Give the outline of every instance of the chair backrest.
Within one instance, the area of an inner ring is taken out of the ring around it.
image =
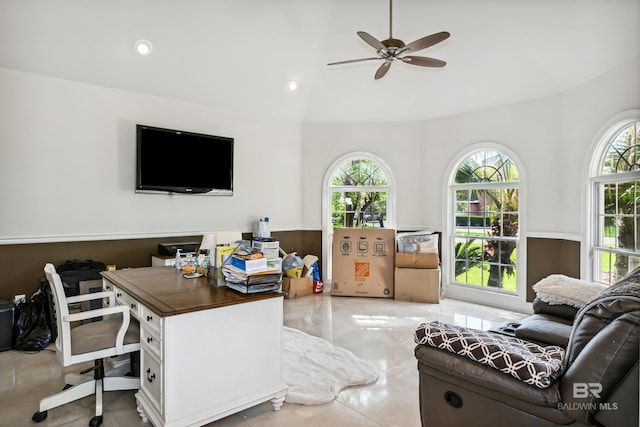
[[[638,373],[638,358],[640,347],[640,278],[636,277],[613,285],[579,311],[575,320],[566,353],[560,387],[563,402],[567,407],[566,411],[573,419],[589,423],[598,418],[601,409],[616,409],[616,413],[609,411],[611,415],[623,416],[623,414],[635,411],[637,422],[638,382],[631,381],[634,372]],[[635,395],[635,404],[631,409],[619,407],[620,402],[616,401],[620,395]]]
[[[53,264],[47,263],[44,268],[45,275],[49,284],[53,297],[56,322],[58,334],[55,342],[58,360],[63,366],[67,366],[71,364],[71,334],[70,323],[63,321],[63,318],[69,314],[67,299],[64,290],[63,283]]]

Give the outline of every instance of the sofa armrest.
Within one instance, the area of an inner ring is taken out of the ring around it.
[[[444,376],[453,376],[458,384],[470,383],[493,394],[497,400],[507,400],[513,402],[522,401],[533,405],[557,409],[561,397],[556,383],[545,389],[529,385],[495,369],[458,355],[426,345],[417,345],[414,350],[415,356],[418,361],[418,371],[433,370],[440,373]]]
[[[522,339],[548,344],[560,346],[565,348],[567,347],[572,328],[572,323],[568,320],[547,314],[535,314],[522,320],[517,328],[515,328],[515,336]]]
[[[484,364],[509,375],[523,382],[541,388],[547,388],[552,384],[559,373],[564,357],[564,349],[557,346],[544,346],[517,338],[495,333],[442,323],[436,321],[420,324],[414,334],[414,341],[419,344],[427,345],[469,358],[476,363]]]

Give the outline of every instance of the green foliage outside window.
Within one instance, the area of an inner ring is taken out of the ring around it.
[[[640,171],[640,121],[626,127],[615,136],[608,146],[602,162],[600,172],[602,176],[620,174],[620,179],[613,182],[609,180],[598,184],[598,197],[602,207],[599,214],[598,222],[600,226],[597,245],[601,248],[595,258],[599,264],[600,277],[594,278],[605,283],[612,283],[621,278],[631,270],[637,266],[637,257],[626,255],[630,252],[640,252],[640,231],[638,225],[640,218],[640,195],[637,190],[637,178],[629,173]]]
[[[387,192],[375,189],[378,187],[385,187],[389,184],[386,175],[376,163],[366,159],[348,160],[341,165],[333,175],[331,185],[336,189],[332,194],[332,221],[333,227],[382,227],[386,219],[387,205]]]
[[[458,168],[455,177],[455,183],[460,185],[455,188],[455,238],[454,249],[456,282],[515,291],[517,249],[519,221],[519,192],[517,186],[519,175],[515,164],[507,157],[497,151],[483,150],[468,157]]]

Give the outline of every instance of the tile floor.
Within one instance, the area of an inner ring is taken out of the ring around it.
[[[379,426],[420,427],[418,404],[418,377],[413,350],[413,331],[420,322],[436,320],[485,330],[506,320],[519,320],[527,315],[448,299],[438,304],[413,303],[377,298],[331,297],[328,293],[284,301],[284,324],[323,338],[334,344],[348,349],[358,356],[375,364],[380,370],[379,380],[373,385],[343,390],[333,403],[316,406],[305,406],[285,403],[280,411],[274,412],[269,401],[210,424],[211,427],[328,426]],[[38,424],[31,421],[32,414],[37,410],[39,399],[60,390],[64,383],[64,374],[79,369],[60,369],[52,351],[28,354],[12,350],[0,353],[0,426],[66,426],[87,426],[93,413],[94,399],[89,397],[74,403],[50,410],[46,420]],[[107,392],[104,401],[104,427],[150,426],[141,421],[136,411],[133,392]]]

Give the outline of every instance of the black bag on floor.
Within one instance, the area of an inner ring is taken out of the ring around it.
[[[63,264],[59,265],[56,269],[62,280],[66,296],[77,296],[80,292],[78,283],[82,281],[97,280],[101,279],[100,272],[105,271],[107,266],[104,263],[99,261],[73,259],[75,260],[68,260]]]
[[[55,338],[55,334],[53,326],[51,322],[51,296],[46,279],[43,285],[42,281],[40,289],[33,294],[30,300],[21,302],[16,305],[14,327],[14,341],[13,348],[17,350],[28,351],[36,351],[45,349]]]

